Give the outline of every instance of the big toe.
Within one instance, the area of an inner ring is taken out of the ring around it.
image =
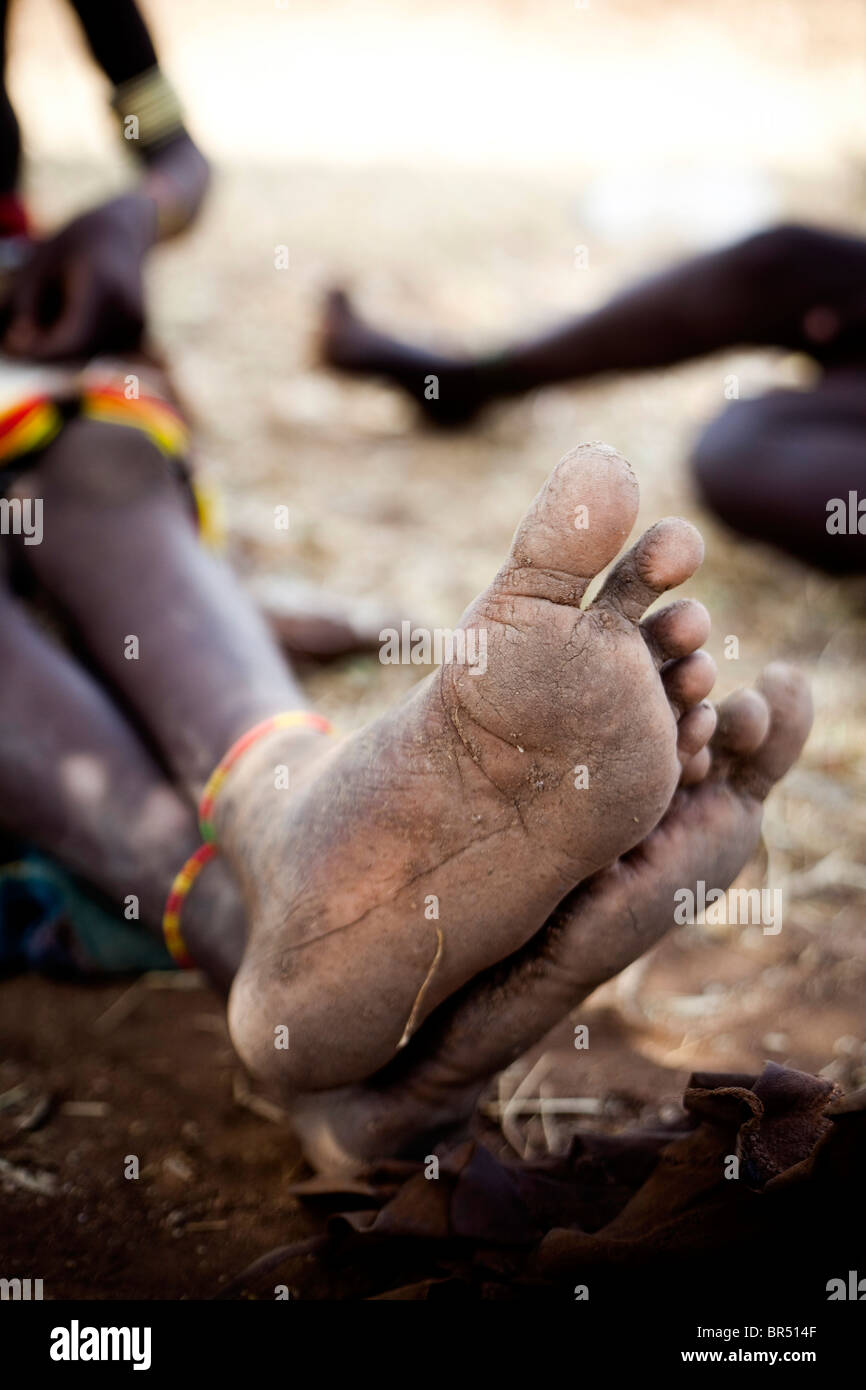
[[[639,497],[638,483],[629,464],[616,450],[600,442],[579,445],[562,459],[539,492],[515,534],[509,559],[499,578],[499,584],[521,595],[578,605],[591,580],[616,556],[632,529],[637,513]]]
[[[733,758],[743,758],[753,755],[767,737],[770,725],[770,710],[766,700],[758,691],[750,688],[743,688],[732,693],[718,706],[718,722],[712,742],[714,756],[718,764]]]

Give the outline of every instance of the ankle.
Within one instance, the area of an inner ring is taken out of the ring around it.
[[[209,866],[198,882],[185,907],[182,930],[185,944],[199,968],[203,970],[209,982],[226,995],[242,960],[246,938],[246,916],[238,885],[226,863],[218,856]]]
[[[218,844],[231,848],[238,843],[242,849],[251,816],[258,819],[273,807],[275,795],[294,798],[309,786],[317,775],[323,762],[333,751],[334,740],[304,727],[273,729],[259,738],[229,771],[214,804],[211,816]]]

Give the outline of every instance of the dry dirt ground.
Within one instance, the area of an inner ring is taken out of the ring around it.
[[[225,160],[206,220],[188,240],[162,253],[152,283],[158,332],[199,425],[199,455],[225,493],[232,557],[244,579],[322,585],[353,603],[447,626],[499,564],[517,519],[556,458],[580,439],[607,439],[632,460],[642,485],[641,526],[674,510],[700,523],[707,540],[707,561],[688,590],[711,608],[721,694],[751,679],[770,656],[797,660],[815,681],[817,725],[800,765],[769,804],[763,855],[748,873],[786,890],[785,929],[775,938],[754,927],[686,928],[579,1010],[576,1019],[590,1024],[590,1051],[574,1052],[571,1020],[507,1074],[487,1101],[490,1120],[505,1119],[500,1145],[529,1155],[563,1147],[575,1126],[642,1124],[672,1114],[691,1070],[759,1070],[767,1058],[831,1075],[849,1089],[866,1083],[864,896],[866,892],[866,606],[862,585],[831,582],[756,546],[736,542],[702,514],[691,493],[685,460],[700,423],[724,404],[725,379],[736,372],[743,394],[802,373],[802,365],[761,353],[733,353],[671,371],[550,392],[491,412],[474,432],[443,438],[418,430],[410,409],[380,386],[343,383],[315,367],[316,313],[322,292],[335,276],[357,287],[362,305],[397,328],[432,327],[440,341],[482,343],[590,302],[661,253],[658,246],[592,232],[589,272],[575,271],[572,248],[587,241],[583,186],[564,169],[537,174],[384,165],[373,171],[308,160],[276,167]],[[20,978],[0,984],[0,1241],[4,1267],[43,1278],[50,1297],[208,1297],[262,1251],[315,1229],[285,1188],[303,1172],[290,1136],[244,1089],[216,1000],[194,979],[158,978],[85,987]],[[308,678],[314,704],[350,729],[396,699],[418,673],[359,658]],[[781,173],[775,182],[779,211],[863,224],[864,168],[851,158],[825,179]],[[46,218],[97,191],[96,162],[53,162],[45,156],[30,171],[34,195]],[[306,1264],[304,1297],[377,1292],[376,1284]],[[289,534],[275,532],[269,518],[280,501],[292,509]],[[274,246],[290,247],[290,270],[274,270]],[[129,1153],[142,1161],[137,1183],[122,1177]],[[560,1098],[584,1100],[583,1115],[561,1113]],[[737,660],[724,655],[730,635],[740,640]]]

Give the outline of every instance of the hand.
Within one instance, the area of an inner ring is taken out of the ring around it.
[[[40,360],[56,360],[85,357],[95,353],[129,350],[138,346],[145,326],[142,276],[143,258],[156,237],[157,210],[152,199],[137,193],[115,199],[75,219],[55,235],[37,244],[32,255],[17,275],[9,303],[9,323],[2,340],[4,350],[14,355]]]

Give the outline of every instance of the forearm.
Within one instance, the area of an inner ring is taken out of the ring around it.
[[[183,131],[174,139],[149,155],[140,185],[140,192],[152,199],[156,206],[155,240],[162,240],[183,230],[194,221],[204,200],[210,180],[210,170],[207,160],[187,133]]]
[[[157,211],[154,239],[163,239],[184,230],[196,216],[206,193],[209,180],[209,167],[207,161],[186,130],[179,101],[171,85],[157,66],[116,87],[112,102],[123,137],[143,167],[138,192],[153,202]]]
[[[155,205],[156,218],[153,239],[161,239],[185,229],[196,216],[207,190],[209,165],[186,130],[182,106],[170,82],[162,70],[148,30],[134,0],[112,0],[108,7],[104,0],[70,0],[80,19],[92,53],[114,87],[111,101],[124,142],[142,168],[137,194]],[[147,225],[147,209],[142,206],[139,227]]]

